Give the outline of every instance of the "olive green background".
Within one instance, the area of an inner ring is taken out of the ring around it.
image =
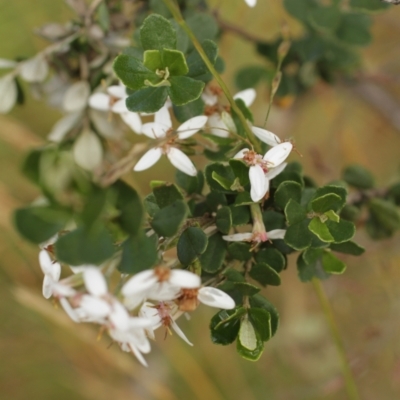
[[[303,284],[297,279],[294,258],[282,276],[282,286],[268,288],[266,295],[280,310],[281,325],[277,335],[266,346],[265,353],[256,364],[243,360],[236,354],[234,346],[213,346],[209,338],[208,323],[214,311],[202,306],[193,314],[191,321],[178,321],[194,345],[193,349],[174,335],[164,340],[161,331],[148,359],[150,368],[142,368],[132,356],[123,353],[105,336],[98,341],[96,327],[71,322],[63,312],[41,296],[42,275],[37,260],[38,249],[22,241],[12,228],[12,210],[33,200],[38,192],[20,173],[20,165],[28,149],[40,145],[60,114],[42,103],[28,99],[27,103],[6,116],[0,117],[0,399],[83,400],[133,399],[142,400],[220,400],[233,399],[310,400],[314,399],[339,400],[346,399],[337,356],[324,318],[311,284]],[[268,127],[282,138],[294,138],[306,171],[322,184],[338,177],[343,166],[354,161],[370,168],[376,175],[379,186],[386,185],[400,176],[400,126],[393,125],[393,114],[384,116],[393,105],[400,112],[400,5],[374,17],[372,45],[362,51],[365,59],[363,85],[354,87],[341,83],[333,87],[320,83],[300,98],[294,99],[290,107],[282,108],[273,107]],[[399,235],[389,240],[373,243],[360,230],[357,240],[368,248],[367,254],[359,258],[343,257],[349,267],[345,274],[323,282],[330,299],[363,400],[393,400],[400,397],[400,256]],[[61,0],[0,0],[0,57],[31,56],[45,45],[44,41],[32,35],[33,28],[50,21],[66,21],[71,14]],[[256,8],[250,10],[242,0],[214,0],[224,18],[261,38],[270,39],[278,34],[282,20],[288,21],[293,36],[301,33],[301,25],[286,15],[279,0],[260,0]],[[225,78],[234,92],[233,78],[236,68],[253,62],[263,63],[249,44],[228,33],[221,42],[221,52],[227,63]],[[164,161],[147,172],[130,174],[141,194],[147,194],[149,179],[172,179],[175,170]],[[256,120],[261,126],[267,109],[267,89],[261,86],[254,109]],[[377,86],[387,97],[377,101]],[[372,94],[365,95],[365,84],[373,88]],[[293,154],[291,160],[300,160],[300,155]]]

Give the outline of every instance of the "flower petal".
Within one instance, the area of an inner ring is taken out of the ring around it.
[[[281,143],[281,141],[279,137],[273,133],[267,130],[257,127],[252,126],[251,129],[255,136],[263,142],[269,145],[270,146],[275,146]]]
[[[113,85],[107,88],[107,90],[108,94],[113,97],[119,99],[123,99],[127,96],[125,87],[121,85]]]
[[[89,97],[88,103],[91,108],[101,111],[109,111],[110,109],[110,103],[111,99],[110,96],[104,93],[98,92],[99,93],[95,93]]]
[[[274,240],[277,239],[284,239],[285,233],[286,235],[286,230],[284,229],[274,229],[276,230],[272,230],[268,232],[267,233],[268,239]]]
[[[179,327],[174,320],[171,319],[171,326],[173,330],[177,333],[177,335],[181,338],[187,343],[191,346],[193,346],[193,344],[191,343],[183,332]]]
[[[125,99],[120,99],[113,104],[111,108],[111,111],[118,114],[125,113],[129,112],[128,108],[127,110]]]
[[[162,152],[161,148],[153,148],[149,150],[148,150],[139,160],[133,169],[135,171],[142,171],[147,169],[153,166],[160,158],[162,154]]]
[[[118,301],[114,301],[112,305],[112,309],[109,315],[109,319],[110,321],[116,329],[121,330],[127,330],[129,327],[130,320],[130,316],[128,312],[124,306],[119,302]]]
[[[49,299],[52,295],[52,287],[54,282],[50,276],[45,274],[43,282],[42,291],[44,298]]]
[[[253,234],[251,233],[237,233],[235,234],[222,236],[223,239],[227,241],[234,241],[232,242],[239,241],[251,241],[253,236]]]
[[[260,165],[256,165],[249,168],[249,177],[251,185],[251,197],[254,202],[258,202],[264,197],[267,192],[268,188],[266,184],[265,174],[263,170]]]
[[[156,122],[150,122],[152,123],[147,123],[142,126],[142,128],[141,133],[142,133],[152,139],[164,138],[169,128],[167,125],[158,123]]]
[[[142,354],[140,352],[135,345],[136,344],[130,343],[129,342],[129,346],[132,352],[138,360],[143,366],[148,367],[148,365]]]
[[[121,292],[123,296],[127,297],[146,291],[151,288],[155,284],[159,281],[155,275],[153,270],[146,270],[136,274],[127,281],[122,288]]]
[[[142,133],[142,122],[139,114],[134,112],[125,112],[127,113],[122,113],[120,114],[122,119],[135,133],[140,134]]]
[[[215,113],[208,117],[207,125],[210,129],[210,131],[213,135],[224,138],[229,137],[229,131],[227,127],[223,121],[221,115],[217,113]]]
[[[55,123],[50,132],[47,138],[51,141],[57,143],[61,142],[66,135],[68,133],[76,126],[83,115],[81,111],[76,112],[72,113],[66,115]]]
[[[233,158],[236,159],[240,159],[244,158],[245,153],[249,151],[249,149],[247,148],[245,148],[241,150],[236,154],[235,154]]]
[[[86,107],[90,93],[90,87],[88,81],[80,81],[73,84],[69,87],[65,93],[63,100],[63,109],[67,112],[71,112],[78,111]]]
[[[174,166],[178,169],[186,174],[191,176],[195,176],[197,175],[197,171],[194,165],[188,156],[178,149],[173,147],[172,147],[168,150],[167,155],[168,159],[169,159],[173,166]]]
[[[83,295],[81,299],[80,304],[81,309],[85,312],[86,316],[89,320],[95,319],[96,320],[106,318],[110,314],[111,310],[111,306],[104,300],[100,298],[94,296],[88,295]]]
[[[166,103],[163,107],[154,114],[154,123],[156,123],[167,127],[167,130],[171,128],[172,128],[172,124],[171,117],[169,112],[169,108],[167,104]]]
[[[292,143],[288,142],[284,142],[269,150],[264,156],[263,159],[269,163],[272,167],[276,167],[285,161],[286,159],[289,155],[292,150],[293,146]]]
[[[254,7],[256,5],[257,1],[258,0],[245,0],[246,4],[250,7]]]
[[[96,296],[101,296],[106,295],[108,291],[107,288],[107,284],[105,279],[103,275],[99,269],[95,267],[87,267],[83,273],[83,278],[85,286],[87,290],[91,295]]]
[[[216,288],[212,287],[204,287],[199,290],[198,297],[199,301],[209,306],[224,309],[233,309],[235,306],[235,302],[229,295],[222,291]]]
[[[256,92],[253,88],[249,88],[235,94],[234,97],[235,101],[237,99],[241,99],[245,103],[246,107],[250,107],[253,103],[256,97]]]
[[[189,271],[183,270],[173,269],[175,270],[171,270],[169,282],[173,285],[182,288],[195,288],[200,287],[201,283],[201,280],[199,276]]]
[[[83,131],[75,142],[73,148],[73,153],[75,162],[82,168],[89,171],[92,171],[98,167],[102,163],[103,155],[103,148],[100,140],[97,135],[93,131],[88,130]]]
[[[287,164],[288,163],[281,163],[281,164],[274,168],[272,168],[266,173],[266,177],[270,180],[272,179],[281,173],[286,168]]]
[[[23,79],[28,82],[41,82],[47,77],[49,70],[48,64],[42,55],[39,55],[20,64],[20,74]]]
[[[71,319],[75,322],[80,322],[78,316],[75,311],[71,306],[68,300],[67,299],[62,297],[62,298],[59,299],[59,301],[64,310]]]
[[[208,118],[207,116],[197,116],[188,120],[181,125],[180,126],[177,130],[178,135],[179,139],[185,139],[190,137],[196,133],[204,127],[207,122]]]
[[[43,273],[46,275],[51,273],[52,266],[53,262],[48,252],[44,249],[39,252],[39,263]]]

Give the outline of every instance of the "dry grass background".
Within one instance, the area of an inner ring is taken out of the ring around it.
[[[267,344],[265,353],[257,364],[245,361],[236,356],[234,347],[213,346],[209,340],[208,323],[212,310],[199,309],[190,322],[182,321],[182,327],[196,346],[190,348],[176,337],[157,341],[149,358],[150,369],[144,369],[131,357],[120,352],[107,338],[96,341],[97,331],[90,326],[72,324],[63,313],[41,297],[42,275],[37,262],[37,249],[21,240],[12,228],[11,217],[13,209],[34,199],[38,192],[20,174],[20,165],[27,150],[41,143],[59,114],[29,99],[25,106],[0,119],[0,399],[60,399],[211,400],[239,399],[254,400],[340,400],[346,398],[336,353],[312,286],[298,282],[293,258],[288,270],[282,274],[282,287],[268,288],[266,294],[281,312],[281,325],[277,336]],[[374,244],[361,232],[357,240],[368,248],[368,252],[360,258],[345,257],[349,267],[345,275],[332,278],[324,284],[333,307],[362,398],[366,400],[394,400],[400,398],[400,249],[398,237]],[[319,85],[297,100],[290,109],[272,109],[269,128],[283,137],[293,137],[302,155],[306,172],[323,184],[338,176],[343,166],[350,162],[357,162],[373,169],[380,185],[385,185],[400,175],[400,129],[393,126],[390,116],[384,114],[383,103],[374,108],[351,87]],[[61,0],[0,0],[0,53],[1,57],[30,56],[45,44],[31,34],[31,28],[52,20],[65,21],[69,14]],[[400,6],[374,17],[374,43],[364,50],[366,73],[374,83],[378,78],[394,103],[395,111],[400,115]],[[283,12],[281,1],[264,0],[253,10],[248,9],[242,0],[215,0],[227,20],[234,21],[244,29],[267,39],[275,35],[283,18],[287,19],[294,34],[299,34],[301,27]],[[230,63],[224,77],[233,87],[233,70],[257,57],[244,41],[227,34],[221,43],[221,52]],[[174,170],[166,164],[155,170],[136,176],[138,188],[146,194],[149,178],[170,179]],[[255,110],[256,119],[261,122],[267,108],[265,88],[261,87]]]

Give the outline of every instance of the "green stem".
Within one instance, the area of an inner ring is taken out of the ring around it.
[[[186,23],[180,11],[179,7],[175,4],[173,0],[163,0],[163,1],[173,16],[176,21],[188,35],[199,54],[209,70],[221,88],[230,104],[232,110],[237,114],[250,141],[257,152],[261,152],[261,147],[250,128],[245,117],[236,103],[227,86],[210,61],[199,41]]]
[[[316,293],[328,323],[341,363],[341,368],[344,379],[349,400],[359,400],[360,396],[355,381],[352,371],[349,364],[343,342],[335,320],[329,300],[325,293],[322,285],[319,279],[313,278],[312,282]]]

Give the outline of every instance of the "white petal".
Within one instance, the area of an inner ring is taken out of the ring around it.
[[[48,136],[48,140],[58,143],[62,141],[66,134],[70,132],[77,124],[82,117],[83,113],[79,111],[66,115],[54,124]]]
[[[245,1],[249,7],[254,7],[256,5],[257,1],[258,0],[245,0]]]
[[[46,275],[46,274],[50,274],[51,272],[53,262],[49,254],[46,250],[45,251],[44,249],[39,252],[39,263],[43,273]]]
[[[110,313],[109,318],[110,321],[116,329],[123,330],[127,330],[129,327],[130,320],[130,316],[128,312],[124,306],[120,303],[117,301],[115,301],[112,306],[112,309]]]
[[[171,117],[169,112],[168,105],[164,105],[163,107],[154,114],[154,123],[160,124],[167,127],[167,130],[171,128],[172,124]]]
[[[185,139],[190,137],[196,133],[201,129],[204,127],[207,122],[208,118],[207,116],[197,116],[188,120],[181,125],[177,130],[178,135],[179,139]]]
[[[120,114],[122,119],[135,133],[140,134],[142,133],[142,122],[139,114],[134,112],[128,112]]]
[[[224,137],[229,137],[229,131],[226,126],[224,122],[223,122],[220,114],[216,113],[215,113],[208,117],[207,125],[210,129],[211,133],[216,136],[226,138]]]
[[[73,148],[73,153],[75,162],[82,168],[86,170],[92,171],[96,168],[102,163],[103,155],[103,150],[101,142],[97,135],[93,132],[88,130],[83,131],[75,142]]]
[[[251,197],[254,202],[260,201],[265,195],[267,193],[268,187],[266,187],[266,183],[265,174],[263,170],[260,165],[256,165],[249,168],[249,177],[251,185]]]
[[[110,103],[111,99],[110,96],[104,93],[93,93],[89,98],[88,103],[91,108],[101,111],[109,111],[110,109]]]
[[[129,342],[129,346],[132,351],[132,352],[136,357],[141,364],[146,367],[148,367],[148,365],[142,354],[140,352],[136,347],[134,344],[130,343]]]
[[[147,293],[147,299],[151,300],[160,301],[170,301],[175,299],[179,297],[181,288],[168,282],[162,282],[154,285]]]
[[[211,106],[215,105],[218,101],[218,96],[206,90],[202,93],[201,97],[205,104]]]
[[[204,287],[199,290],[198,297],[199,301],[209,306],[224,309],[233,309],[235,306],[235,302],[229,295],[222,291],[216,288],[210,287]]]
[[[245,148],[241,150],[232,158],[236,159],[240,159],[244,158],[245,153],[251,150],[247,149],[249,148]]]
[[[107,90],[108,94],[115,98],[121,99],[125,99],[127,96],[125,87],[121,85],[114,85],[107,88]]]
[[[153,330],[158,328],[162,323],[161,318],[158,312],[158,311],[153,304],[149,302],[145,302],[140,309],[139,314],[139,316],[150,321],[151,326]]]
[[[43,56],[39,55],[20,64],[20,74],[23,79],[28,82],[41,82],[47,77],[49,69],[48,65],[46,61]]]
[[[105,300],[89,295],[83,295],[80,302],[80,306],[86,314],[89,319],[101,319],[106,317],[111,313],[111,308],[109,304]]]
[[[234,241],[232,242],[239,241],[248,241],[252,240],[253,234],[251,233],[237,233],[235,234],[222,236],[223,239],[227,241]]]
[[[71,306],[68,300],[67,299],[62,297],[62,298],[59,299],[59,301],[64,310],[71,319],[75,322],[79,322],[79,319],[76,312],[75,311]]]
[[[281,141],[279,137],[273,133],[267,130],[257,127],[252,126],[254,127],[250,128],[257,138],[258,138],[263,142],[269,145],[270,146],[275,146],[281,143]]]
[[[119,128],[117,123],[116,118],[110,119],[108,113],[107,113],[93,109],[90,109],[89,112],[90,118],[97,130],[100,135],[106,138],[115,139],[121,136],[122,132]]]
[[[53,284],[52,290],[53,296],[60,298],[74,296],[77,292],[71,287],[69,285],[57,282]]]
[[[108,291],[107,288],[107,284],[105,279],[103,275],[99,269],[95,267],[87,267],[83,273],[83,278],[85,286],[87,290],[91,295],[96,296],[101,296],[106,295]]]
[[[282,163],[276,167],[271,169],[266,173],[266,177],[270,180],[272,179],[281,173],[286,168],[287,164],[288,163]]]
[[[200,287],[201,283],[201,280],[199,276],[189,271],[183,270],[171,270],[169,282],[173,285],[182,288],[195,288]]]
[[[153,148],[149,150],[139,159],[139,160],[133,169],[135,171],[142,171],[147,169],[154,165],[160,158],[162,154],[162,150],[159,148]]]
[[[195,176],[197,175],[197,171],[194,165],[188,156],[178,149],[173,147],[172,147],[168,150],[167,155],[168,159],[169,159],[173,166],[174,166],[178,169],[186,174],[191,176]]]
[[[243,101],[247,107],[250,107],[253,103],[256,97],[256,91],[252,88],[248,88],[250,89],[246,89],[235,94],[234,99],[239,99],[243,100]]]
[[[67,90],[64,96],[63,101],[63,107],[65,111],[70,112],[78,111],[86,107],[90,93],[90,87],[88,81],[80,81],[71,85]]]
[[[50,276],[45,274],[43,282],[42,291],[44,298],[49,299],[52,295],[52,287],[54,282]]]
[[[181,329],[179,327],[174,320],[171,320],[171,325],[172,329],[176,332],[179,337],[181,338],[187,343],[191,346],[193,346],[193,345],[188,339]]]
[[[292,143],[288,142],[284,142],[276,146],[271,149],[264,155],[263,159],[267,161],[272,167],[276,167],[285,161],[286,159],[289,155],[292,150],[293,146]]]
[[[123,296],[128,297],[148,290],[152,286],[157,283],[158,279],[155,275],[153,270],[146,270],[136,274],[127,281],[122,288],[121,292]]]
[[[11,75],[6,75],[0,79],[0,113],[8,113],[12,109],[16,102],[18,93],[16,83]]]
[[[18,63],[12,60],[11,60],[0,58],[0,69],[3,69],[14,68],[17,64]]]
[[[285,229],[277,229],[267,232],[267,235],[268,239],[274,240],[275,239],[284,239],[284,238],[286,231]]]
[[[126,106],[126,102],[125,99],[121,99],[116,102],[115,102],[111,108],[112,112],[119,114],[125,113],[129,112],[129,111]]]
[[[150,123],[147,123],[142,126],[142,128],[141,132],[147,136],[152,139],[163,138],[166,136],[166,133],[169,129],[170,128],[166,125],[154,122]]]

